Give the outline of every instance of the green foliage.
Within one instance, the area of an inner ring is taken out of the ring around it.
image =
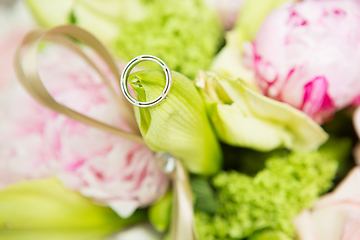
[[[235,170],[239,172],[244,173],[250,176],[255,176],[260,170],[264,169],[266,160],[273,156],[287,156],[290,151],[286,149],[282,148],[267,152],[260,152],[252,149],[235,147],[222,143],[221,145],[224,156],[224,165],[223,170]]]
[[[350,138],[340,138],[330,137],[327,142],[320,147],[318,151],[325,155],[326,155],[330,158],[334,158],[334,159],[338,160],[339,163],[342,164],[346,161],[349,156],[351,151],[352,143]]]
[[[335,183],[339,183],[348,173],[354,166],[354,162],[355,162],[351,154],[352,144],[353,144],[351,138],[347,137],[344,137],[340,138],[331,136],[327,142],[322,146],[319,149],[320,152],[336,159],[339,163],[339,167],[337,171],[335,182]]]
[[[190,180],[190,184],[195,198],[195,209],[205,212],[209,214],[213,214],[216,212],[217,208],[217,204],[216,197],[215,193],[210,184],[207,180],[200,178],[193,178]]]
[[[213,180],[213,184],[218,193],[218,209],[214,217],[212,217],[204,213],[196,212],[196,221],[200,239],[241,239],[249,236],[260,229],[269,228],[279,230],[290,236],[295,234],[292,224],[292,220],[303,208],[310,207],[319,196],[330,188],[337,169],[337,161],[325,154],[317,152],[311,152],[309,153],[292,153],[287,156],[273,157],[267,160],[264,169],[257,173],[255,177],[251,177],[242,173],[236,172],[220,172]]]

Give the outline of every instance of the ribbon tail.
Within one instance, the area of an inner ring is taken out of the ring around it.
[[[170,231],[171,240],[198,240],[196,232],[194,216],[193,202],[193,198],[188,175],[182,164],[179,160],[176,160],[176,167],[172,176],[173,182],[173,204],[172,221]]]

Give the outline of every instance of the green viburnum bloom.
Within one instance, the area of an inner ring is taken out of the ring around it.
[[[326,192],[333,184],[332,180],[335,176],[338,162],[326,154],[319,152],[312,152],[308,153],[292,153],[287,156],[282,156],[272,157],[266,161],[266,166],[253,177],[235,171],[229,172],[222,172],[213,178],[212,182],[218,194],[218,208],[214,216],[203,212],[196,212],[195,216],[198,234],[201,240],[205,240],[242,239],[250,236],[258,231],[268,228],[280,231],[284,233],[290,237],[294,237],[295,231],[291,220],[304,209],[310,207],[322,193]],[[283,240],[287,238],[274,238]],[[258,237],[253,239],[264,239]]]
[[[190,77],[194,77],[199,69],[207,69],[223,40],[223,32],[220,21],[216,13],[205,4],[203,0],[101,0],[70,0],[70,5],[68,0],[52,0],[51,4],[59,5],[60,13],[57,8],[50,6],[47,0],[26,0],[40,24],[46,27],[50,27],[67,22],[75,24],[93,33],[121,59],[127,61],[139,55],[148,54],[154,55],[164,60],[171,69],[182,73]]]
[[[45,179],[14,184],[0,191],[0,240],[7,240],[76,240],[83,239],[92,240],[103,239],[103,237],[130,224],[134,224],[146,220],[146,213],[143,211],[136,211],[134,215],[127,219],[122,219],[113,211],[109,208],[95,205],[88,199],[76,192],[71,192],[67,190],[55,179]]]
[[[221,168],[222,162],[222,154],[218,141],[206,114],[205,106],[203,101],[193,82],[183,75],[176,72],[172,72],[173,82],[171,90],[166,100],[156,106],[148,108],[134,108],[136,119],[143,137],[148,146],[155,151],[167,152],[179,158],[184,164],[187,169],[192,173],[203,175],[210,175],[214,174]],[[149,101],[154,99],[160,95],[163,90],[165,83],[165,76],[162,70],[147,70],[134,73],[129,76],[129,83],[133,88],[137,99],[141,101]]]
[[[289,105],[269,98],[246,87],[241,81],[224,77],[219,77],[213,73],[200,71],[196,83],[204,99],[208,114],[215,128],[219,138],[224,142],[230,145],[249,148],[261,151],[268,151],[276,148],[283,147],[295,150],[303,150],[307,151],[316,149],[327,140],[328,136],[325,131],[305,114]]]
[[[282,232],[277,230],[267,229],[255,233],[248,238],[248,240],[292,240],[292,238],[291,238]]]

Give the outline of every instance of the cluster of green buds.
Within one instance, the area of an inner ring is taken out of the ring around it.
[[[158,57],[166,61],[169,67],[190,77],[194,77],[199,69],[207,69],[223,41],[223,31],[217,15],[203,0],[169,0],[165,1],[159,0],[108,0],[104,1],[94,0],[51,0],[25,0],[33,12],[36,19],[41,26],[48,28],[66,24],[74,24],[91,32],[113,51],[118,58],[124,61],[128,61],[139,55],[150,54]]]

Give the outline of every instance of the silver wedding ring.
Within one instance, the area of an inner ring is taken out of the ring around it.
[[[167,65],[166,65],[164,61],[157,57],[150,55],[143,55],[136,57],[129,62],[124,69],[121,76],[120,83],[122,92],[127,100],[134,105],[140,107],[149,107],[154,106],[159,104],[164,100],[165,100],[170,91],[172,83],[172,77],[171,72]],[[132,69],[138,64],[145,61],[152,61],[160,65],[164,71],[165,72],[166,80],[165,87],[163,91],[160,96],[153,100],[152,101],[144,102],[139,101],[132,97],[128,89],[128,76],[129,76]]]

